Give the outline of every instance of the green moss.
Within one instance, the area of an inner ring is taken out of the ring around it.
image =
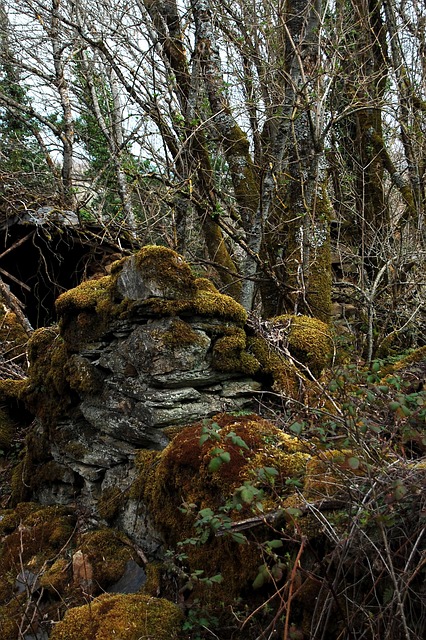
[[[80,549],[87,558],[93,569],[93,575],[99,589],[104,589],[118,580],[123,574],[127,563],[133,556],[133,550],[127,538],[122,534],[112,529],[99,529],[84,535]]]
[[[6,604],[0,607],[0,631],[2,640],[18,640],[21,635],[19,631],[23,613],[25,610],[26,605],[25,600],[26,594],[21,594]]]
[[[25,393],[28,383],[27,379],[21,380],[6,379],[4,380],[0,380],[0,399],[13,399],[20,400]]]
[[[152,298],[137,304],[149,314],[171,316],[192,316],[197,315],[201,316],[214,317],[243,325],[247,318],[247,314],[242,306],[229,296],[204,290],[196,292],[194,298],[187,300],[165,300],[156,298]]]
[[[64,369],[69,387],[81,395],[90,394],[95,394],[101,390],[103,381],[101,376],[95,367],[84,358],[75,354],[66,363]]]
[[[98,512],[101,518],[107,521],[112,521],[117,515],[124,501],[124,492],[117,487],[108,487],[102,491],[100,499],[98,500],[97,507]]]
[[[13,438],[16,428],[16,424],[14,420],[12,420],[8,412],[4,409],[0,407],[0,450],[8,450],[11,446]]]
[[[103,594],[87,605],[70,609],[66,614],[63,620],[55,626],[51,635],[51,640],[81,640],[85,639],[98,640],[139,640],[143,638],[152,638],[156,640],[173,640],[178,638],[183,615],[178,606],[166,600],[138,594],[127,595]]]
[[[282,393],[287,397],[298,398],[300,386],[300,381],[304,381],[305,376],[299,371],[291,361],[279,354],[269,346],[266,340],[262,337],[254,336],[247,339],[247,349],[256,359],[260,364],[260,369],[262,373],[271,376],[273,382],[272,386],[275,391]]]
[[[60,557],[40,576],[40,586],[47,590],[52,596],[56,596],[59,594],[64,595],[71,581],[71,564],[66,558]]]
[[[135,261],[142,278],[154,279],[167,294],[180,299],[192,298],[196,291],[195,279],[189,266],[181,256],[174,251],[168,248],[160,246],[144,246],[135,256]]]
[[[48,480],[57,479],[57,464],[50,469],[51,475],[47,469],[44,473],[44,465],[51,462],[50,447],[47,434],[40,435],[36,430],[32,430],[28,434],[25,441],[25,447],[23,451],[23,457],[13,470],[11,483],[12,489],[12,500],[14,504],[30,499],[33,491],[46,479]]]
[[[86,281],[77,287],[61,294],[56,301],[55,305],[58,316],[73,315],[82,311],[94,311],[98,312],[110,306],[111,300],[111,289],[113,281],[111,276],[105,276],[99,279]]]
[[[0,337],[1,351],[3,356],[6,361],[10,360],[22,367],[25,371],[27,365],[26,358],[26,346],[29,336],[27,332],[21,324],[15,313],[7,310],[3,304],[0,304]]]
[[[187,323],[178,318],[174,318],[169,329],[162,334],[162,340],[165,345],[172,347],[188,346],[201,341],[198,333]]]
[[[58,327],[37,329],[33,334],[28,344],[29,376],[26,386],[21,390],[21,397],[25,402],[30,411],[49,425],[53,424],[55,420],[70,404],[69,387],[66,377],[65,366],[68,359],[68,353],[65,341],[59,336]]]
[[[331,334],[327,324],[316,318],[305,316],[282,315],[271,319],[271,327],[272,333],[279,336],[279,343],[289,350],[292,356],[301,363],[309,368],[313,375],[318,376],[329,360],[331,355],[333,346]]]
[[[30,503],[17,505],[15,513],[6,514],[7,522],[4,526],[8,532],[3,539],[0,554],[0,575],[7,575],[11,571],[15,578],[22,568],[29,567],[33,574],[42,570],[51,559],[57,558],[60,551],[71,538],[75,530],[75,517],[68,508],[55,506],[43,507]],[[9,530],[14,526],[13,530]]]
[[[246,480],[263,488],[265,505],[276,505],[277,496],[284,495],[290,491],[287,479],[302,477],[309,456],[308,452],[303,452],[299,441],[295,438],[285,434],[271,423],[255,415],[238,417],[222,414],[214,417],[213,422],[219,425],[219,440],[209,439],[199,446],[203,425],[194,425],[181,430],[163,452],[148,456],[145,452],[139,452],[137,462],[139,476],[134,495],[146,504],[155,523],[164,536],[166,543],[173,546],[180,541],[193,536],[195,515],[200,509],[209,508],[215,510],[221,507]],[[225,588],[220,589],[220,598],[231,599],[254,579],[261,559],[256,549],[247,545],[237,545],[228,536],[209,539],[208,544],[197,546],[189,545],[187,549],[189,571],[202,568],[207,576],[222,572]],[[224,464],[215,472],[210,471],[209,464],[217,446],[230,454],[230,461]],[[258,477],[258,470],[265,466],[277,468],[274,486]],[[237,513],[238,518],[251,515],[250,505]],[[182,503],[196,506],[184,514],[180,508]],[[240,438],[246,443],[247,449],[241,447]]]
[[[260,363],[251,353],[246,352],[246,332],[241,328],[236,327],[234,328],[225,329],[225,335],[216,341],[213,350],[213,357],[212,361],[213,367],[220,371],[241,372],[250,375],[256,374],[260,367]]]
[[[156,596],[160,593],[161,587],[161,578],[164,567],[161,563],[155,562],[150,562],[145,566],[146,580],[145,584],[143,586],[142,590],[144,594],[152,596]]]
[[[29,502],[18,503],[13,509],[0,510],[1,517],[0,522],[0,536],[6,535],[14,531],[22,521],[24,521],[29,514],[40,509],[40,507],[37,503]]]
[[[196,286],[198,291],[207,291],[213,293],[219,293],[218,289],[217,288],[209,279],[205,278],[196,278],[195,283]]]

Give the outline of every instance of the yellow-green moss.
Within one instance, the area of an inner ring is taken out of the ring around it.
[[[209,279],[205,278],[196,278],[195,283],[198,291],[207,291],[213,293],[219,293],[218,289],[217,288]]]
[[[157,596],[160,592],[161,588],[161,580],[162,572],[164,568],[163,564],[156,562],[150,562],[145,566],[146,580],[142,588],[142,592],[147,595],[153,596]]]
[[[256,336],[247,338],[247,349],[259,362],[261,366],[261,372],[271,376],[273,383],[273,389],[278,392],[282,393],[286,396],[294,398],[298,398],[299,395],[300,381],[304,381],[305,377],[295,366],[292,362],[279,354],[270,346],[264,338]]]
[[[20,398],[24,400],[29,410],[48,424],[52,424],[64,409],[68,407],[70,402],[69,387],[66,377],[65,368],[68,358],[67,348],[63,340],[59,335],[57,326],[49,328],[40,328],[34,332],[28,344],[29,376],[26,386],[22,389]]]
[[[127,595],[103,594],[87,605],[70,609],[66,614],[63,620],[55,626],[51,635],[51,640],[118,640],[141,640],[141,638],[151,638],[157,640],[173,640],[178,638],[183,617],[182,613],[178,606],[166,600],[138,594]]]
[[[124,492],[117,487],[109,487],[103,490],[97,504],[97,507],[100,517],[107,521],[112,521],[117,515],[121,506],[122,506],[124,499]]]
[[[102,386],[102,378],[94,366],[87,360],[75,354],[67,362],[64,369],[69,386],[80,394],[95,394],[101,390]]]
[[[0,399],[13,399],[20,400],[25,393],[28,383],[27,379],[20,380],[7,379],[3,380],[0,380]]]
[[[200,337],[198,333],[192,329],[192,327],[187,323],[178,318],[174,318],[169,329],[162,334],[162,340],[165,345],[172,347],[188,346],[200,341]]]
[[[99,589],[104,589],[118,580],[123,574],[127,563],[133,556],[133,550],[126,537],[122,534],[112,529],[99,529],[84,535],[80,549],[87,557],[93,569],[93,576]]]
[[[133,496],[146,504],[156,525],[163,534],[167,543],[174,545],[178,542],[194,535],[194,518],[198,510],[205,508],[217,509],[233,496],[234,491],[248,481],[263,489],[265,505],[275,508],[277,496],[284,495],[290,490],[287,480],[302,477],[309,456],[308,452],[302,451],[303,445],[295,438],[285,434],[271,423],[255,415],[237,417],[225,414],[213,417],[213,422],[221,427],[218,432],[219,440],[209,438],[200,446],[199,441],[202,434],[203,425],[199,424],[182,429],[163,452],[152,455],[140,451],[137,460],[139,475]],[[208,544],[199,546],[190,545],[186,549],[190,570],[203,568],[206,577],[221,572],[225,580],[220,588],[220,597],[226,600],[231,598],[254,579],[261,559],[256,549],[248,545],[238,545],[226,536],[210,539]],[[217,446],[230,454],[230,462],[222,464],[218,470],[213,472],[209,470],[209,464]],[[258,472],[264,466],[277,468],[278,475],[274,477],[274,485],[269,484]],[[237,518],[251,515],[250,505],[238,512]],[[182,503],[196,506],[185,514],[180,509]],[[247,449],[240,446],[240,438],[246,443]]]
[[[86,310],[100,311],[104,309],[108,309],[111,303],[111,290],[113,281],[111,276],[105,276],[99,279],[86,281],[82,283],[77,287],[65,292],[58,297],[55,304],[58,316],[62,316],[66,314],[75,314]]]
[[[60,556],[40,577],[40,586],[44,588],[55,597],[59,594],[64,595],[67,588],[71,581],[71,562],[67,559]]]
[[[174,298],[184,299],[193,297],[196,291],[195,278],[192,273],[190,267],[182,257],[174,251],[168,248],[160,246],[149,245],[142,248],[135,256],[135,261],[142,277],[149,278],[153,278],[166,290],[172,294]]]
[[[33,511],[37,511],[41,508],[37,503],[29,502],[18,503],[13,509],[0,510],[1,517],[0,522],[0,536],[7,535],[17,528],[22,521]]]
[[[20,322],[15,313],[6,310],[4,305],[0,303],[0,341],[2,354],[6,360],[11,360],[26,370],[26,346],[29,335]]]
[[[279,334],[279,342],[290,351],[291,355],[304,365],[308,367],[315,376],[318,376],[329,360],[332,353],[333,344],[331,334],[327,324],[316,318],[305,316],[283,315],[271,319],[271,330],[273,334]]]
[[[0,551],[0,575],[7,575],[11,571],[15,579],[17,574],[25,567],[29,567],[31,571],[35,574],[47,566],[48,562],[57,558],[60,551],[71,538],[75,530],[75,517],[68,508],[55,506],[43,507],[30,503],[18,505],[14,513],[10,512],[6,515],[7,522],[3,523],[6,530]]]
[[[218,339],[215,343],[213,350],[213,356],[212,363],[214,368],[221,371],[240,372],[249,375],[255,374],[260,369],[260,363],[251,353],[246,352],[246,332],[241,328],[235,327],[233,328],[225,329],[225,335]]]
[[[199,290],[192,299],[172,300],[165,300],[156,298],[152,298],[137,304],[148,313],[157,315],[172,316],[180,315],[192,316],[197,315],[201,316],[214,317],[243,325],[247,318],[246,312],[242,306],[229,296],[205,290]]]

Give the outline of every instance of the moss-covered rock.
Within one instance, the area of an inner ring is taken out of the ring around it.
[[[204,509],[218,510],[227,502],[232,503],[234,493],[242,491],[246,482],[258,488],[265,508],[275,508],[290,490],[288,481],[297,479],[303,475],[306,463],[310,456],[297,439],[284,433],[271,423],[255,415],[242,416],[238,417],[222,414],[211,421],[183,429],[161,453],[141,451],[137,457],[139,476],[133,490],[133,497],[141,499],[147,504],[156,525],[163,534],[167,543],[173,546],[182,540],[194,538],[194,523],[197,513]],[[230,600],[247,587],[255,577],[261,558],[257,549],[244,544],[238,544],[228,536],[213,536],[206,545],[187,545],[189,571],[202,568],[206,577],[221,573],[224,579],[220,597]],[[212,470],[210,464],[218,448],[230,458],[216,470]],[[251,513],[251,503],[243,501],[239,509],[234,512],[234,517],[243,518]],[[277,469],[272,483],[264,467]]]
[[[247,351],[247,337],[245,331],[239,327],[223,328],[224,335],[216,340],[213,350],[213,366],[218,370],[226,372],[240,372],[249,375],[254,375],[261,367],[260,363],[255,356]]]
[[[139,640],[143,638],[155,638],[155,640],[172,640],[178,638],[183,617],[180,609],[174,604],[164,599],[155,598],[145,595],[119,595],[103,594],[87,605],[70,609],[66,614],[63,620],[55,626],[51,635],[51,640],[81,640],[85,639],[98,640]]]
[[[270,322],[270,326],[271,340],[281,349],[287,349],[296,361],[301,362],[303,371],[303,364],[314,376],[318,376],[329,361],[332,354],[333,344],[331,333],[327,324],[316,318],[305,316],[284,315],[273,318]]]

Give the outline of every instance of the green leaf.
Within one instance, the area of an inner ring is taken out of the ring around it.
[[[243,544],[247,542],[247,541],[246,537],[242,534],[238,532],[231,532],[231,534],[230,534],[233,541],[239,544]]]
[[[263,467],[264,472],[268,475],[271,476],[276,476],[278,475],[278,471],[276,468],[272,467]]]
[[[262,587],[265,583],[265,582],[269,580],[269,574],[267,566],[264,564],[259,567],[258,573],[255,579],[252,584],[252,585],[254,589],[258,589]]]
[[[208,470],[211,472],[215,472],[219,469],[223,462],[220,456],[212,458],[208,466]]]
[[[210,518],[214,516],[214,513],[212,509],[208,508],[203,508],[205,509],[200,510],[198,516],[204,519],[205,518]]]
[[[229,463],[231,458],[230,453],[225,451],[219,455],[219,458],[223,461],[221,462]]]
[[[401,406],[402,405],[398,402],[394,401],[389,404],[389,408],[393,411],[394,411],[398,410]]]
[[[251,503],[252,502],[254,497],[254,492],[248,487],[246,487],[241,490],[240,495],[241,501],[247,504]]]
[[[200,437],[199,442],[199,446],[202,447],[202,446],[205,442],[211,438],[210,434],[204,434]]]
[[[283,541],[280,539],[273,539],[275,540],[270,540],[266,542],[267,547],[271,549],[281,548],[283,545]]]
[[[298,422],[294,422],[290,427],[290,431],[291,431],[297,435],[300,435],[303,430],[303,424],[302,424]]]

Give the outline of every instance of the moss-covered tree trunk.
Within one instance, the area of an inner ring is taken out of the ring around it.
[[[328,198],[324,170],[324,158],[319,101],[321,93],[321,76],[319,72],[319,50],[321,2],[310,0],[289,0],[282,21],[283,38],[285,45],[284,71],[285,83],[284,103],[282,107],[280,129],[276,144],[279,151],[276,155],[278,185],[274,206],[269,221],[270,234],[264,245],[264,254],[278,262],[281,255],[281,277],[286,285],[286,294],[281,298],[280,307],[291,313],[302,313],[314,316],[326,322],[330,321],[331,293],[330,238],[329,229],[330,205]],[[264,305],[267,315],[273,315],[277,299],[272,288],[268,286],[263,289]]]

